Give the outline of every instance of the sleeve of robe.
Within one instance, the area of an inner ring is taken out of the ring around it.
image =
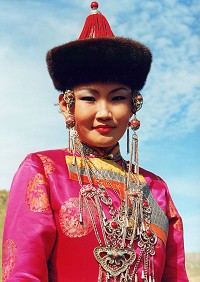
[[[41,281],[45,282],[48,281],[48,259],[50,256],[55,242],[56,230],[54,221],[49,201],[50,194],[47,175],[45,173],[42,161],[40,159],[36,154],[29,154],[21,165],[14,177],[10,191],[8,206],[4,229],[3,244],[3,255],[2,259],[3,273],[3,282]]]
[[[188,282],[189,280],[188,281],[185,265],[184,239],[183,234],[183,227],[182,220],[173,202],[168,189],[167,185],[164,183],[166,187],[166,198],[167,212],[167,216],[169,220],[169,227],[168,238],[166,248],[166,260],[164,272],[162,282]]]

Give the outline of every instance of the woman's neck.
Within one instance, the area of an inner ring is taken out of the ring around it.
[[[75,144],[76,152],[77,150],[80,154],[80,150],[83,150],[83,153],[86,155],[90,156],[103,158],[107,159],[111,159],[115,161],[120,161],[122,158],[120,151],[119,143],[118,143],[114,146],[108,150],[107,150],[104,148],[92,146],[84,142],[83,142],[77,138],[75,140]]]

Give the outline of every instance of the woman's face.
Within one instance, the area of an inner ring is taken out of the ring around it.
[[[89,145],[103,148],[107,153],[111,150],[121,138],[126,130],[130,118],[132,114],[131,107],[132,109],[132,99],[131,90],[129,87],[119,83],[87,83],[89,84],[79,85],[73,89],[75,97],[75,105],[73,114],[74,114],[76,123],[75,128],[77,130],[80,140]]]

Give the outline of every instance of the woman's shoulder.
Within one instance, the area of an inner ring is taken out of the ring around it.
[[[27,155],[27,157],[37,157],[41,158],[42,156],[51,157],[56,158],[54,157],[65,156],[67,154],[69,154],[69,150],[66,148],[57,148],[55,149],[50,149],[39,151],[32,152]]]
[[[158,180],[156,179],[163,180],[158,175],[150,171],[140,167],[139,169],[139,173],[145,177],[149,177],[153,180]]]
[[[140,168],[139,172],[145,179],[147,183],[150,187],[159,188],[159,189],[164,188],[162,189],[168,190],[168,188],[166,182],[158,175],[154,173],[143,168]]]
[[[51,149],[40,151],[38,151],[32,152],[27,155],[26,156],[22,162],[20,166],[23,164],[32,163],[32,164],[41,163],[56,163],[62,161],[60,160],[65,160],[65,156],[71,153],[69,151],[67,148],[58,148],[56,149]]]

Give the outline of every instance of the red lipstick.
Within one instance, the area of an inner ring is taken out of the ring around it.
[[[113,126],[105,125],[99,125],[95,127],[94,127],[98,132],[103,133],[107,133],[111,131],[113,130],[111,129],[115,128]]]

